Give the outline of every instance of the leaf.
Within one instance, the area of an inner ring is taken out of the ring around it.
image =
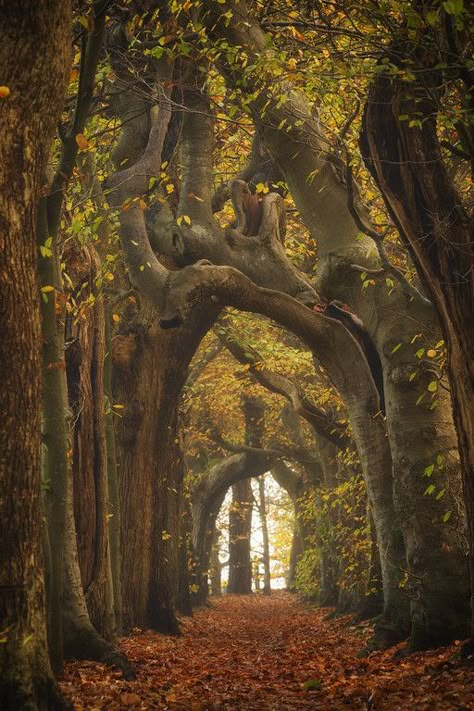
[[[436,488],[434,484],[431,484],[425,489],[424,494],[425,496],[433,494]]]
[[[436,392],[438,388],[438,381],[434,380],[435,381],[432,381],[428,384],[427,389],[430,392]]]
[[[40,291],[44,294],[50,293],[54,291],[56,289],[52,286],[50,285],[46,285],[42,287],[41,287]]]
[[[87,139],[84,135],[83,133],[77,133],[75,137],[76,142],[80,150],[84,150],[88,148],[89,147],[89,143]]]
[[[430,477],[433,473],[435,465],[433,464],[431,464],[424,468],[424,476]]]
[[[9,87],[4,85],[0,85],[0,98],[3,99],[7,98],[9,97],[11,92]]]
[[[311,679],[305,682],[304,681],[303,688],[306,690],[319,690],[321,689],[322,681],[318,679]]]
[[[122,705],[127,706],[133,706],[139,704],[141,700],[139,696],[137,694],[133,693],[123,693],[120,697],[120,701]]]

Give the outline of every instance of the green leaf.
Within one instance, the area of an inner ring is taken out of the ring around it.
[[[318,679],[311,679],[305,682],[304,681],[303,688],[306,690],[317,690],[321,689],[322,681]]]
[[[436,488],[434,484],[430,484],[426,489],[424,493],[424,496],[433,494]]]
[[[446,523],[450,518],[452,513],[451,511],[448,511],[443,515],[442,520]]]
[[[424,476],[430,477],[432,474],[434,470],[435,465],[433,464],[429,464],[424,470]]]
[[[427,389],[430,392],[436,392],[438,388],[438,381],[434,380],[436,381],[432,381],[428,384]]]

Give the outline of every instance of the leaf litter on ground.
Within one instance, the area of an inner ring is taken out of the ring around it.
[[[140,711],[150,709],[177,711],[401,711],[474,711],[474,677],[472,660],[462,662],[454,657],[461,647],[459,642],[448,647],[398,658],[394,655],[403,645],[362,658],[356,656],[371,634],[370,623],[353,625],[349,616],[326,620],[329,610],[307,606],[290,593],[276,592],[270,598],[262,595],[212,597],[210,607],[197,610],[191,618],[181,618],[182,637],[169,637],[149,632],[139,632],[120,641],[120,648],[136,666],[137,681],[129,682],[121,678],[120,672],[92,662],[69,662],[60,684],[65,696],[72,701],[77,711]]]

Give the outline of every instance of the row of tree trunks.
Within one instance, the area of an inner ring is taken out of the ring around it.
[[[426,344],[436,343],[440,336],[436,315],[427,300],[397,284],[389,293],[382,276],[371,289],[361,290],[360,267],[380,269],[380,263],[371,238],[362,236],[349,208],[346,190],[327,155],[331,148],[302,97],[297,95],[285,84],[267,84],[262,77],[242,76],[240,64],[222,64],[228,83],[248,94],[255,122],[267,147],[283,173],[298,210],[317,243],[319,284],[322,294],[329,299],[338,299],[348,304],[362,319],[378,351],[383,368],[387,424],[392,459],[395,503],[391,521],[398,519],[404,538],[411,599],[411,644],[416,649],[457,638],[465,632],[468,616],[468,576],[462,541],[464,512],[456,434],[452,420],[449,390],[438,387],[438,405],[434,409],[426,398],[427,387],[432,378],[431,363],[417,360],[412,342],[422,330]],[[223,37],[246,52],[250,65],[266,52],[266,38],[248,12],[247,3],[228,0],[225,6],[231,13],[231,20],[222,22],[222,4],[208,3],[203,16],[213,36]],[[442,500],[425,495],[426,483],[422,473],[435,462],[441,455],[446,465],[434,473],[434,486],[447,492]],[[450,589],[449,599],[436,591]],[[408,376],[415,370],[418,374],[414,381]],[[280,93],[285,93],[287,101],[279,101]],[[451,512],[449,520],[443,520],[447,511]],[[375,524],[380,524],[374,507]]]

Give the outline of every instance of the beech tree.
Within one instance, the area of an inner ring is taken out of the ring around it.
[[[1,355],[4,379],[1,395],[0,460],[1,505],[0,520],[1,549],[0,556],[0,625],[2,632],[0,655],[0,705],[4,708],[58,708],[62,706],[52,675],[47,648],[44,573],[42,543],[41,467],[40,324],[40,291],[37,270],[37,207],[45,181],[45,172],[52,136],[63,105],[66,77],[69,70],[71,13],[70,2],[27,2],[21,13],[9,2],[0,3],[0,15],[3,31],[0,59],[3,81],[0,100],[1,160],[0,174],[2,186],[9,186],[9,192],[2,190],[0,205],[1,320],[3,332]],[[17,69],[28,66],[28,73]]]

